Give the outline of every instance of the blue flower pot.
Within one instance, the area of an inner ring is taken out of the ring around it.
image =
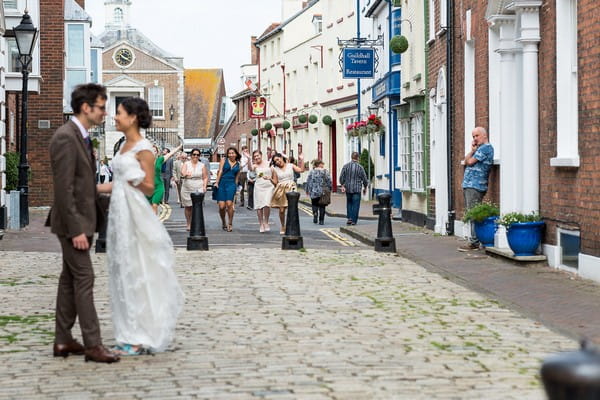
[[[542,221],[535,222],[515,223],[509,226],[507,230],[507,238],[509,245],[515,256],[530,256],[535,255],[541,241],[542,231],[545,223]]]
[[[499,216],[493,216],[485,219],[481,222],[474,222],[474,227],[476,236],[483,246],[488,247],[493,247],[494,243],[494,237],[497,227],[495,222]]]

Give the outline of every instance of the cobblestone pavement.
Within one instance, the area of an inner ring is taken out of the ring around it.
[[[152,356],[129,357],[114,365],[85,363],[82,357],[56,359],[51,356],[54,298],[61,261],[58,253],[0,252],[0,397],[17,399],[44,398],[82,399],[95,398],[310,399],[544,399],[538,376],[541,360],[549,354],[577,347],[571,340],[400,257],[347,248],[339,250],[309,250],[305,252],[286,252],[279,250],[245,250],[245,255],[223,249],[194,253],[178,250],[176,269],[186,295],[186,304],[178,325],[177,336],[170,351]],[[104,255],[93,255],[97,271],[96,300],[106,345],[112,345]]]

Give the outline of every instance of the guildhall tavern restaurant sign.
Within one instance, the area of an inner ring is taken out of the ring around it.
[[[375,49],[371,48],[343,48],[343,79],[350,79],[374,78],[374,71]]]

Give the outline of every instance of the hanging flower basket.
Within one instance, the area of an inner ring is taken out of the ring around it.
[[[302,124],[306,123],[308,119],[307,115],[303,114],[298,116],[298,122]]]
[[[289,121],[285,120],[284,120],[282,124],[283,129],[285,130],[289,129],[291,125]]]
[[[272,128],[272,124],[268,122],[264,125],[264,130],[266,131],[270,131]]]
[[[252,129],[251,131],[251,135],[253,136],[257,136],[259,132],[258,129]]]
[[[408,49],[409,45],[408,41],[406,37],[402,35],[395,35],[390,41],[390,48],[393,52],[397,54],[401,54],[405,52]]]
[[[312,114],[311,114],[308,119],[308,120],[310,124],[314,124],[318,122],[318,117],[316,115]]]
[[[322,118],[322,122],[326,125],[328,126],[332,125],[333,121],[332,117],[330,115],[326,115]]]

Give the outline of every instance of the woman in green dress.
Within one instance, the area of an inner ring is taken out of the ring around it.
[[[160,154],[159,148],[155,145],[153,145],[155,156],[155,176],[154,180],[155,188],[152,196],[147,196],[148,199],[155,213],[158,214],[158,205],[163,202],[164,195],[164,191],[171,188],[165,188],[163,182],[161,175],[162,169],[163,164],[171,157],[181,149],[183,145],[178,146],[177,148],[169,152],[163,151],[163,154]]]

